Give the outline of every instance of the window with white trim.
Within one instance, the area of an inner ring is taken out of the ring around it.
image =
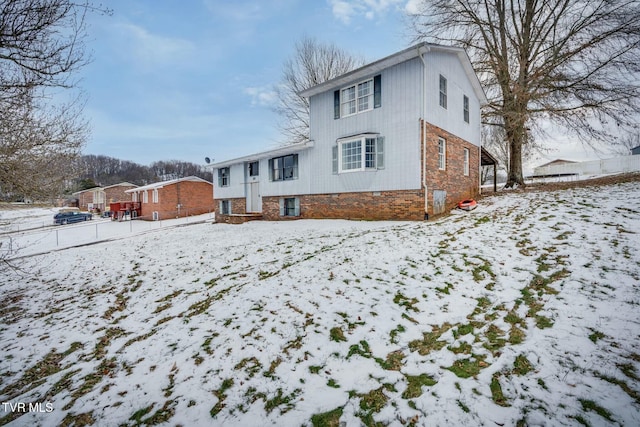
[[[367,80],[341,90],[341,116],[346,116],[370,110],[373,108],[373,98],[374,92],[373,83],[373,79]]]
[[[231,205],[229,200],[220,200],[220,206],[219,204],[220,210],[220,214],[223,215],[230,215],[231,213]]]
[[[230,185],[230,167],[226,167],[218,169],[219,187],[226,187]]]
[[[470,152],[468,148],[464,148],[464,174],[465,176],[469,176],[470,153]]]
[[[447,107],[447,80],[444,76],[440,75],[439,78],[439,105],[444,108],[446,109]]]
[[[138,193],[136,192],[131,193],[132,195],[132,200],[133,202],[137,202],[138,200]]]
[[[280,216],[296,217],[300,215],[300,198],[282,198],[279,200],[280,206]]]
[[[269,159],[270,181],[275,181],[292,180],[298,178],[298,154],[292,154],[275,158]]]
[[[380,169],[384,168],[384,137],[370,135],[362,135],[340,141],[333,149],[333,172],[338,173]]]
[[[158,189],[154,189],[152,193],[152,202],[154,203],[158,203],[159,196],[158,191]]]
[[[143,194],[143,198],[142,203],[148,203],[148,193],[145,189],[142,194]]]
[[[443,138],[439,137],[438,140],[438,167],[441,171],[446,169],[446,140]]]
[[[469,98],[465,95],[463,95],[463,118],[466,123],[469,123]]]

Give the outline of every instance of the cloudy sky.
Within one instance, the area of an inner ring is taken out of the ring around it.
[[[113,11],[111,16],[93,14],[89,19],[89,47],[93,53],[93,62],[82,71],[82,86],[88,97],[85,111],[92,125],[92,137],[84,150],[85,154],[100,154],[144,164],[159,160],[175,159],[204,164],[205,157],[223,160],[272,148],[282,141],[277,126],[278,116],[271,110],[275,100],[273,88],[280,82],[283,62],[293,54],[295,42],[308,35],[322,42],[333,43],[371,62],[412,45],[405,14],[415,8],[416,0],[193,0],[183,2],[168,0],[111,0],[105,4]],[[579,150],[570,158],[584,157]],[[550,157],[562,157],[563,152],[555,152]]]

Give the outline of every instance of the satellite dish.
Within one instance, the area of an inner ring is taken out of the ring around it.
[[[205,157],[205,162],[208,164],[210,164],[211,160],[209,157]]]

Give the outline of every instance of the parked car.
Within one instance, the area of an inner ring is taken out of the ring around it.
[[[54,225],[64,225],[69,223],[73,223],[83,221],[87,221],[92,219],[92,214],[90,213],[77,211],[75,210],[68,211],[62,211],[54,215]]]

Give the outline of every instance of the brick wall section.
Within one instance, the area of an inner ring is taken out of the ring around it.
[[[109,203],[113,202],[122,201],[131,201],[131,194],[125,193],[125,190],[131,189],[136,187],[134,186],[115,186],[117,187],[112,187],[104,190],[105,194],[105,203],[108,208]]]
[[[300,198],[300,217],[280,217],[280,197],[262,197],[263,218],[267,220],[306,219],[317,219],[326,218],[372,220],[424,220],[424,196],[421,190],[405,190],[401,191],[362,192],[331,194],[288,196]]]
[[[446,190],[446,200],[445,213],[455,207],[459,201],[469,198],[476,198],[479,193],[479,165],[480,147],[470,143],[427,122],[427,143],[425,172],[427,181],[428,197],[428,209],[429,217],[434,216],[433,205],[433,190]],[[438,161],[438,137],[446,139],[446,169],[440,171]],[[469,148],[469,176],[464,176],[464,148]]]
[[[213,212],[215,205],[212,194],[212,184],[205,182],[183,181],[158,189],[158,203],[153,203],[153,190],[147,190],[148,198],[148,203],[141,203],[141,215],[142,219],[149,220],[153,220],[153,212],[157,210],[160,220],[195,215],[199,215],[205,213]],[[142,191],[138,196],[139,201],[143,200]],[[178,204],[182,205],[178,211],[177,206]]]

